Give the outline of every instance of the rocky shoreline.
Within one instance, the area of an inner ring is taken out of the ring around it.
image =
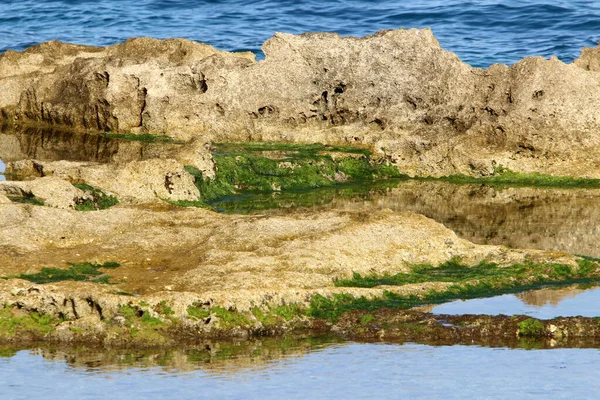
[[[0,159],[6,162],[8,181],[0,181],[0,342],[39,341],[112,345],[163,346],[212,338],[293,334],[330,334],[357,339],[423,340],[514,339],[524,336],[542,337],[562,345],[578,340],[596,340],[598,333],[595,319],[572,318],[524,323],[526,317],[466,317],[449,324],[453,318],[406,310],[409,300],[416,305],[537,286],[600,281],[599,261],[558,252],[473,244],[442,225],[416,212],[307,209],[284,214],[222,215],[210,209],[210,200],[241,192],[282,193],[389,179],[425,178],[456,174],[483,179],[524,176],[537,182],[562,175],[558,184],[598,186],[600,115],[600,52],[588,49],[570,66],[555,59],[528,58],[512,66],[495,65],[484,71],[463,64],[454,54],[442,50],[429,30],[396,30],[357,39],[330,34],[277,35],[264,44],[266,60],[255,62],[252,55],[221,52],[207,45],[181,40],[135,39],[102,49],[54,42],[0,55]],[[391,278],[400,280],[366,287],[350,280]],[[435,272],[451,270],[463,278],[441,281]]]

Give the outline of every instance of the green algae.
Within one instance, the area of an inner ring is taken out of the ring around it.
[[[504,286],[507,281],[544,284],[562,280],[584,280],[592,275],[594,278],[598,278],[598,262],[587,259],[579,259],[576,267],[569,265],[557,263],[538,264],[531,262],[520,263],[504,266],[484,261],[474,266],[463,265],[459,260],[451,260],[437,266],[427,265],[415,265],[411,267],[411,272],[392,275],[373,275],[365,276],[355,273],[351,279],[340,279],[334,282],[337,287],[357,287],[370,288],[381,285],[402,285],[414,283],[435,282],[451,282],[455,283],[467,281],[475,281]]]
[[[374,161],[370,149],[348,146],[331,146],[318,143],[309,144],[270,142],[246,142],[242,143],[214,143],[212,149],[216,172],[215,179],[204,178],[197,168],[186,166],[186,170],[192,175],[201,195],[197,201],[171,202],[177,206],[212,208],[218,212],[235,213],[245,213],[276,208],[303,207],[328,203],[334,198],[351,198],[355,196],[368,196],[371,190],[378,190],[378,186],[395,187],[401,180],[444,181],[454,184],[480,184],[501,187],[580,188],[600,188],[600,180],[562,176],[553,176],[536,173],[520,173],[498,166],[491,176],[478,178],[465,175],[451,175],[438,178],[430,177],[410,177],[386,160]]]
[[[226,329],[228,328],[243,327],[249,326],[251,323],[249,318],[245,314],[235,311],[230,310],[223,307],[217,306],[211,308],[211,316],[217,317],[219,322],[219,326]]]
[[[4,307],[0,309],[0,338],[17,338],[24,335],[28,335],[36,337],[43,337],[54,330],[60,321],[59,319],[49,315],[36,312],[31,312],[24,315],[18,315],[12,308]]]
[[[357,297],[347,294],[336,294],[330,297],[317,295],[312,298],[310,307],[305,311],[307,316],[335,321],[344,313],[354,310],[374,310],[386,308],[406,309],[422,305],[439,304],[453,300],[478,298],[525,291],[545,287],[596,282],[600,282],[600,263],[585,259],[579,259],[577,267],[557,263],[537,264],[529,262],[504,266],[484,262],[471,267],[465,266],[454,260],[442,264],[438,266],[424,265],[414,266],[412,272],[393,275],[373,275],[364,277],[355,273],[352,279],[338,280],[334,284],[339,287],[373,287],[381,285],[398,286],[409,284],[429,282],[442,282],[453,283],[446,290],[432,290],[420,296],[398,294],[391,291],[384,291],[382,296],[373,298]]]
[[[422,177],[424,178],[414,178],[420,180],[440,180],[455,184],[484,184],[492,186],[521,187],[562,188],[600,188],[600,179],[584,178],[577,178],[569,176],[556,176],[538,173],[526,173],[516,172],[503,167],[496,167],[492,175],[484,177],[474,177],[466,175],[451,175],[438,178]]]
[[[327,145],[319,143],[309,143],[273,142],[230,142],[226,143],[215,143],[215,154],[241,154],[251,152],[266,152],[273,151],[290,153],[289,157],[313,157],[322,152],[359,154],[369,156],[373,153],[367,148],[354,146],[332,145]]]
[[[88,198],[79,201],[75,206],[75,210],[80,211],[94,211],[107,209],[119,203],[119,200],[115,196],[109,195],[99,189],[87,184],[72,184],[77,188],[85,192]]]
[[[541,337],[546,335],[544,324],[540,320],[529,318],[525,320],[518,323],[518,335],[528,337]]]
[[[7,196],[10,201],[16,203],[33,205],[38,206],[43,206],[45,205],[44,201],[33,196]]]
[[[336,200],[367,200],[375,195],[382,195],[398,185],[400,179],[387,179],[383,180],[341,183],[334,186],[303,190],[294,190],[282,192],[272,192],[238,191],[237,193],[222,197],[210,203],[211,207],[218,212],[225,213],[247,214],[253,212],[274,209],[289,209],[301,207],[311,207],[329,204]]]
[[[41,284],[63,281],[69,280],[74,281],[87,281],[106,284],[110,283],[109,276],[105,275],[100,269],[110,269],[119,267],[120,264],[113,262],[108,262],[101,264],[86,262],[82,263],[68,263],[69,269],[63,269],[51,267],[43,267],[40,272],[32,274],[21,274],[16,277],[18,278],[30,281],[34,283]]]
[[[199,206],[212,205],[228,197],[241,194],[249,198],[256,194],[283,193],[289,198],[288,193],[305,193],[311,190],[323,188],[338,188],[346,182],[371,182],[382,179],[405,178],[393,165],[386,161],[376,162],[372,160],[370,150],[362,148],[346,146],[329,146],[321,144],[308,144],[261,142],[250,142],[246,143],[218,143],[213,145],[213,158],[215,165],[216,175],[214,179],[205,178],[197,167],[185,166],[186,171],[193,176],[201,196],[198,201],[172,203],[183,206]],[[277,201],[269,203],[271,208],[278,205]]]
[[[218,306],[209,307],[201,303],[196,302],[187,307],[187,317],[192,320],[197,321],[202,321],[205,323],[216,322],[221,329],[230,329],[239,327],[243,327],[247,328],[253,326],[255,321],[260,323],[266,328],[270,328],[278,326],[283,323],[290,322],[297,318],[301,318],[305,316],[303,308],[296,304],[283,305],[265,308],[255,307],[249,312],[242,313],[234,309],[229,309]]]
[[[204,320],[208,318],[211,314],[210,309],[209,309],[202,304],[198,302],[196,302],[191,305],[187,307],[187,312],[188,318],[192,319],[193,320]]]
[[[175,313],[173,309],[169,306],[165,300],[162,300],[160,303],[155,306],[154,310],[161,315],[168,317],[172,317]]]

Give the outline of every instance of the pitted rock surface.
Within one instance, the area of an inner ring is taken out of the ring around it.
[[[496,64],[485,70],[469,67],[454,54],[443,50],[429,29],[381,31],[365,38],[343,37],[329,32],[295,35],[278,33],[263,45],[266,60],[256,62],[251,54],[221,52],[210,46],[181,39],[158,40],[143,38],[104,48],[89,47],[50,42],[19,52],[9,51],[0,56],[0,118],[8,121],[43,122],[91,130],[164,134],[183,139],[198,137],[203,141],[234,141],[257,140],[368,144],[407,173],[415,175],[441,175],[455,173],[488,175],[497,165],[524,172],[536,171],[557,175],[600,177],[600,90],[599,49],[585,49],[573,64],[565,64],[557,59],[527,58],[509,67]]]

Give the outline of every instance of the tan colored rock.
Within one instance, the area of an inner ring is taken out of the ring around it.
[[[194,167],[200,170],[205,178],[214,179],[216,175],[215,164],[210,151],[210,145],[200,140],[192,140],[179,148],[175,148],[166,155],[185,165]]]
[[[3,194],[0,193],[0,204],[7,204],[11,203],[10,199]]]
[[[429,29],[382,31],[363,38],[343,37],[330,33],[295,35],[278,33],[264,44],[265,60],[256,63],[251,55],[220,52],[210,46],[179,39],[161,41],[143,38],[100,49],[52,42],[0,56],[0,108],[2,117],[11,121],[39,121],[85,129],[162,134],[184,139],[199,137],[201,142],[218,141],[262,140],[335,143],[359,143],[372,146],[380,157],[390,158],[404,172],[416,175],[442,175],[458,172],[484,176],[500,165],[519,171],[580,176],[600,177],[599,147],[600,71],[596,68],[598,49],[586,49],[575,63],[567,65],[557,59],[527,58],[512,66],[494,65],[484,71],[466,65],[454,54],[443,50]]]
[[[156,201],[161,199],[172,201],[187,200],[191,201],[199,199],[200,194],[194,183],[194,178],[184,169],[183,165],[174,160],[164,159],[153,159],[141,161],[135,161],[123,164],[106,164],[64,161],[44,162],[27,160],[9,163],[6,168],[22,177],[41,176],[53,176],[62,180],[77,183],[83,182],[100,189],[107,193],[116,195],[120,201],[131,202],[135,203]]]
[[[198,200],[200,195],[198,190],[194,183],[194,178],[184,169],[183,165],[173,160],[155,159],[128,163],[124,165],[99,165],[86,167],[81,169],[81,177],[83,181],[95,187],[99,187],[116,194],[123,200],[136,202],[153,201],[157,199],[162,199],[174,201],[185,200]]]
[[[600,46],[595,48],[591,48],[585,47],[582,52],[579,58],[574,61],[574,64],[588,71],[600,71]]]
[[[77,200],[85,197],[85,193],[75,187],[70,183],[62,179],[54,177],[46,177],[29,181],[0,181],[0,193],[21,197],[34,197],[44,202],[47,206],[66,209],[75,207]]]
[[[227,216],[200,209],[175,209],[168,211],[154,211],[123,207],[91,213],[81,213],[44,207],[7,206],[0,207],[0,276],[35,270],[43,265],[63,265],[69,261],[117,261],[125,265],[109,272],[123,290],[134,293],[189,292],[247,302],[256,296],[247,293],[276,293],[280,296],[304,296],[316,290],[332,290],[334,279],[351,277],[354,272],[383,274],[407,271],[409,263],[437,264],[458,257],[468,264],[475,264],[483,259],[506,265],[525,260],[573,263],[573,257],[560,253],[477,245],[459,238],[450,230],[428,218],[408,212],[381,211],[372,213],[332,211],[306,212],[283,216]]]

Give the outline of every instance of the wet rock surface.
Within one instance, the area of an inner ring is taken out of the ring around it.
[[[507,245],[517,248],[534,248],[546,250],[558,250],[570,253],[598,257],[597,240],[599,233],[600,215],[595,206],[600,197],[600,189],[545,189],[529,187],[496,187],[488,185],[459,185],[443,182],[406,181],[397,184],[389,190],[374,193],[364,200],[358,199],[336,199],[322,207],[327,208],[365,211],[376,209],[407,210],[421,214],[440,222],[463,238],[479,244]]]
[[[491,346],[527,346],[544,348],[561,347],[597,347],[600,343],[600,329],[596,318],[574,317],[562,317],[549,320],[538,320],[520,315],[513,316],[461,315],[439,315],[417,312],[407,312],[399,313],[393,310],[380,310],[372,314],[358,313],[349,313],[335,325],[335,330],[348,338],[375,338],[382,340],[409,342],[416,341],[443,344],[475,344]],[[527,328],[532,325],[539,329],[534,331]],[[366,322],[365,315],[372,317]]]

